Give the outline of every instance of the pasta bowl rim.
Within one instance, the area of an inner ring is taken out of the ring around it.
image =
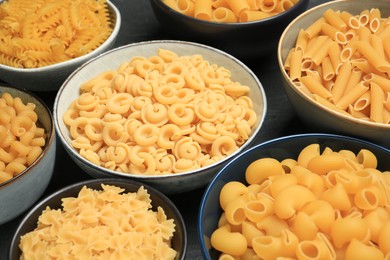
[[[237,155],[248,147],[254,140],[261,129],[265,120],[267,109],[267,101],[266,94],[261,82],[251,69],[241,61],[228,53],[211,46],[200,43],[178,40],[151,40],[132,43],[114,48],[88,61],[74,71],[64,82],[58,91],[54,103],[53,115],[54,117],[54,124],[59,137],[67,152],[71,154],[73,158],[78,160],[83,164],[89,167],[114,177],[133,178],[141,181],[144,180],[152,180],[171,179],[183,176],[191,175],[195,173],[200,172],[218,167],[225,163],[233,157]],[[59,129],[61,129],[59,121],[62,115],[58,115],[59,100],[62,93],[73,76],[77,74],[82,69],[94,61],[112,53],[123,49],[150,44],[158,44],[160,43],[165,43],[194,46],[210,50],[214,53],[225,56],[235,62],[244,70],[241,71],[246,73],[252,77],[256,83],[256,89],[260,92],[262,99],[262,105],[261,118],[257,110],[256,113],[260,118],[257,127],[252,129],[252,132],[248,140],[235,151],[221,160],[207,166],[192,170],[178,173],[173,173],[158,175],[155,174],[151,175],[128,173],[123,173],[111,170],[102,166],[97,165],[83,158],[64,138],[65,134]]]
[[[257,20],[245,22],[223,22],[209,21],[196,18],[183,14],[175,10],[167,5],[161,0],[150,0],[151,2],[155,2],[158,6],[164,10],[169,12],[179,18],[186,20],[190,22],[198,23],[204,25],[208,25],[226,27],[224,26],[239,27],[254,26],[260,23],[264,23],[266,24],[274,21],[275,19],[277,23],[278,19],[283,17],[283,16],[292,12],[305,2],[309,0],[300,0],[289,9],[270,17],[264,18]]]
[[[277,47],[277,57],[279,68],[285,81],[286,81],[290,89],[291,89],[302,98],[307,102],[319,109],[325,111],[331,115],[335,116],[335,117],[352,123],[356,125],[362,125],[385,130],[390,130],[390,124],[372,122],[349,116],[331,109],[320,103],[315,101],[306,94],[301,90],[299,90],[290,78],[285,70],[283,65],[284,61],[282,57],[282,46],[284,42],[285,36],[296,23],[304,17],[316,12],[317,10],[326,7],[331,8],[335,4],[342,2],[349,2],[358,4],[356,0],[334,0],[313,7],[305,11],[299,15],[288,24],[282,33]]]
[[[218,172],[207,186],[203,194],[200,204],[197,219],[197,231],[203,257],[207,259],[211,259],[206,247],[207,244],[204,237],[205,231],[204,224],[205,210],[205,206],[211,195],[210,194],[215,187],[217,182],[221,179],[228,168],[233,168],[233,167],[237,161],[259,149],[267,149],[272,148],[272,144],[279,143],[286,141],[291,141],[310,138],[316,138],[320,139],[325,138],[334,140],[335,142],[346,143],[351,143],[361,146],[362,148],[371,147],[381,151],[385,154],[390,155],[390,148],[386,148],[386,147],[367,140],[341,134],[337,134],[317,132],[312,133],[305,133],[282,136],[262,142],[253,146],[234,158],[222,168]],[[245,176],[244,172],[234,174],[235,179],[239,178],[236,176]],[[216,208],[220,209],[220,205],[215,205]],[[323,150],[324,146],[320,148]]]
[[[40,98],[34,93],[28,90],[22,88],[11,86],[0,85],[0,94],[3,88],[8,89],[14,89],[15,91],[22,92],[27,95],[31,97],[34,101],[39,102],[39,105],[43,107],[49,116],[50,124],[50,135],[46,138],[46,143],[41,153],[35,161],[23,171],[12,178],[4,182],[0,183],[0,190],[5,187],[11,185],[15,182],[22,178],[29,173],[41,162],[43,157],[48,153],[48,151],[56,141],[56,134],[53,115],[51,111],[44,101]],[[39,121],[39,115],[38,117],[38,123]],[[14,95],[11,96],[15,97]]]
[[[100,178],[96,179],[91,179],[77,182],[58,189],[57,190],[42,198],[31,208],[24,215],[20,222],[18,224],[11,241],[9,248],[9,259],[13,259],[13,249],[17,251],[20,238],[23,234],[19,234],[28,221],[38,213],[39,208],[57,201],[61,205],[61,200],[66,197],[72,196],[76,196],[83,186],[93,185],[97,185],[100,191],[101,184],[113,185],[125,189],[125,192],[135,192],[133,191],[128,191],[120,184],[126,184],[138,189],[142,186],[146,189],[151,197],[154,195],[164,202],[171,212],[177,218],[179,223],[174,222],[177,228],[179,226],[183,233],[182,238],[180,242],[183,242],[183,247],[177,252],[179,256],[181,255],[180,259],[183,260],[187,252],[188,242],[187,233],[187,229],[181,212],[169,197],[157,189],[150,185],[129,179],[125,180],[117,178]],[[164,212],[167,213],[167,208],[164,206]],[[153,205],[153,208],[157,207],[162,205]],[[151,204],[153,204],[153,199]]]
[[[18,68],[6,65],[0,63],[0,70],[9,70],[7,71],[26,73],[32,74],[42,72],[54,71],[65,67],[77,65],[81,63],[81,64],[90,59],[94,57],[100,53],[105,51],[106,47],[112,42],[113,42],[118,35],[121,24],[121,15],[119,10],[110,0],[106,0],[108,6],[115,18],[115,23],[113,23],[112,31],[107,39],[94,50],[84,55],[60,62],[40,67],[32,68]]]

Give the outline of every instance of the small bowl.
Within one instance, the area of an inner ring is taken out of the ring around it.
[[[285,27],[298,15],[307,9],[309,0],[300,0],[292,7],[288,10],[272,17],[250,22],[223,23],[213,22],[198,19],[185,15],[174,10],[168,6],[161,0],[150,0],[151,5],[157,19],[164,30],[172,36],[179,39],[207,44],[227,52],[240,59],[255,59],[270,53],[276,50],[278,40]]]
[[[309,144],[318,143],[322,151],[325,147],[329,147],[334,151],[339,151],[345,149],[352,151],[356,153],[362,149],[368,149],[376,155],[378,160],[378,169],[382,171],[390,169],[390,163],[389,158],[390,154],[390,150],[370,142],[352,137],[330,134],[314,133],[312,134],[301,134],[282,137],[271,140],[257,145],[242,153],[231,161],[218,173],[205,190],[201,203],[198,218],[198,237],[200,241],[203,256],[207,259],[218,259],[219,252],[212,248],[210,244],[210,238],[212,233],[216,228],[222,212],[219,202],[220,191],[225,184],[231,181],[238,181],[246,184],[245,175],[245,169],[254,161],[258,159],[268,157],[276,159],[280,161],[287,158],[296,159],[301,150]]]
[[[0,64],[0,79],[13,86],[27,89],[27,90],[40,92],[49,91],[57,91],[61,85],[68,76],[78,67],[85,62],[112,48],[118,35],[121,23],[121,16],[119,10],[108,0],[107,2],[111,20],[113,26],[111,35],[99,47],[87,54],[70,60],[38,68],[17,68]]]
[[[40,197],[46,189],[52,177],[55,163],[56,143],[56,137],[52,115],[50,110],[43,101],[33,94],[25,90],[12,87],[0,86],[0,96],[4,93],[10,93],[14,98],[19,96],[24,103],[30,102],[36,105],[35,111],[38,116],[38,121],[45,131],[47,133],[46,144],[40,156],[28,167],[24,171],[7,181],[0,183],[0,225],[9,221],[20,215],[35,203]]]
[[[50,207],[52,209],[57,209],[61,208],[62,198],[69,197],[77,197],[79,192],[83,186],[96,190],[101,190],[101,184],[111,185],[122,188],[127,192],[136,192],[142,185],[148,191],[153,208],[151,210],[156,211],[158,207],[162,207],[168,219],[173,219],[175,224],[175,231],[172,240],[172,248],[178,252],[175,259],[178,260],[182,260],[185,258],[187,247],[187,231],[181,214],[171,200],[159,191],[147,185],[131,180],[105,179],[94,179],[73,184],[63,188],[43,199],[32,208],[23,218],[17,228],[11,242],[9,254],[9,259],[12,260],[20,259],[21,252],[19,248],[20,238],[25,234],[34,230],[37,226],[38,218],[46,207]]]
[[[336,133],[350,135],[371,140],[387,146],[390,145],[390,124],[376,123],[355,118],[335,111],[317,102],[297,88],[286,72],[283,66],[288,53],[295,45],[298,33],[301,28],[305,29],[315,21],[321,17],[326,10],[330,8],[334,10],[346,11],[352,14],[359,14],[364,10],[375,8],[379,8],[383,17],[390,17],[390,6],[386,1],[376,0],[369,1],[361,0],[342,0],[340,1],[333,1],[322,4],[308,10],[296,18],[287,26],[280,39],[278,47],[278,60],[279,66],[283,80],[283,86],[292,105],[300,118],[309,125],[318,129],[330,131]]]
[[[131,178],[151,185],[159,189],[166,194],[171,194],[183,192],[195,189],[206,185],[212,178],[218,169],[225,163],[249,146],[259,132],[264,121],[267,105],[264,89],[256,76],[248,67],[238,60],[230,55],[219,50],[208,46],[195,43],[178,41],[150,41],[131,44],[114,49],[86,63],[74,72],[64,83],[57,94],[54,105],[54,117],[56,130],[60,139],[66,150],[79,167],[93,177],[98,178],[112,177]],[[233,80],[250,87],[249,96],[253,102],[253,108],[257,115],[257,121],[253,127],[248,140],[237,150],[222,160],[202,168],[186,172],[172,174],[158,175],[126,174],[114,171],[92,163],[81,156],[77,150],[72,147],[69,130],[62,120],[62,117],[72,101],[79,97],[81,83],[85,82],[100,73],[110,70],[116,69],[121,64],[128,61],[133,57],[138,56],[148,57],[156,55],[159,48],[175,51],[179,56],[200,54],[206,60],[211,64],[217,64],[231,71]]]

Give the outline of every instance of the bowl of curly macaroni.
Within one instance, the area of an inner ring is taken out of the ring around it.
[[[254,60],[273,52],[276,52],[277,43],[284,28],[298,15],[307,9],[309,0],[266,0],[262,1],[250,0],[218,0],[202,1],[180,0],[150,0],[151,5],[155,15],[161,26],[168,34],[178,39],[198,42],[210,45],[225,51],[240,59]]]
[[[390,7],[386,1],[375,0],[371,1],[353,1],[347,0],[329,2],[315,7],[305,12],[290,23],[281,36],[278,48],[278,61],[286,92],[296,112],[308,125],[336,133],[342,133],[374,141],[389,146],[390,142],[390,32],[389,20],[390,14]]]
[[[79,2],[69,1],[55,1],[57,2],[17,0],[13,1],[0,1],[1,22],[0,33],[2,37],[0,52],[0,79],[11,85],[33,91],[56,91],[67,77],[80,65],[112,47],[117,37],[121,23],[121,16],[119,11],[109,0],[97,1],[91,0]]]
[[[9,260],[26,259],[42,259],[48,256],[53,258],[92,259],[156,259],[179,260],[185,259],[187,244],[186,228],[181,214],[169,198],[157,190],[147,185],[132,180],[110,179],[94,179],[72,184],[53,193],[36,204],[22,220],[17,228],[10,245]]]
[[[56,140],[53,118],[50,110],[45,103],[33,94],[24,90],[13,87],[0,86],[0,198],[0,224],[6,223],[21,214],[37,201],[47,187],[52,176],[55,162]]]
[[[206,189],[202,199],[198,219],[198,233],[203,255],[207,259],[230,259],[237,257],[244,259],[327,259],[384,259],[390,255],[389,244],[390,225],[389,202],[390,174],[389,149],[365,140],[347,136],[319,133],[312,133],[280,137],[257,145],[242,153],[231,161],[219,172]]]
[[[195,189],[206,185],[222,165],[248,147],[259,132],[264,120],[267,106],[265,93],[259,80],[247,66],[232,56],[212,47],[195,43],[180,41],[163,40],[134,43],[114,49],[86,63],[71,75],[64,83],[57,94],[54,105],[54,117],[57,133],[66,150],[74,161],[87,173],[94,177],[113,177],[130,178],[147,183],[166,193],[178,193]]]

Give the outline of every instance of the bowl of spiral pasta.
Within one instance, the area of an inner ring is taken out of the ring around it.
[[[193,190],[206,185],[222,165],[248,147],[256,137],[263,124],[267,106],[265,93],[260,82],[254,73],[244,64],[229,54],[209,46],[185,41],[160,40],[135,43],[116,48],[86,63],[72,74],[64,83],[58,92],[54,104],[54,118],[56,130],[63,145],[74,161],[87,173],[94,177],[114,177],[130,178],[147,183],[166,193],[177,193]]]
[[[228,163],[215,177],[205,190],[198,215],[198,233],[203,255],[207,259],[347,259],[387,259],[390,255],[389,239],[390,231],[389,196],[390,182],[390,150],[383,146],[358,138],[341,135],[322,133],[312,133],[284,136],[261,143],[243,152]]]
[[[13,1],[0,1],[0,80],[17,87],[35,91],[57,91],[63,82],[75,69],[88,60],[111,48],[115,42],[121,23],[121,16],[119,11],[109,0],[97,1],[93,0],[81,1],[62,0],[46,1],[13,0]]]
[[[0,198],[0,225],[10,221],[21,214],[34,204],[45,191],[52,177],[55,162],[56,140],[53,118],[50,110],[43,101],[33,94],[25,90],[7,86],[0,86]]]
[[[55,259],[153,259],[184,260],[187,248],[186,228],[181,214],[169,198],[157,190],[147,185],[131,180],[112,179],[94,179],[72,184],[53,193],[39,202],[27,213],[18,226],[11,242],[8,260],[29,259],[44,259],[48,257]]]
[[[389,2],[377,0],[369,1],[362,0],[356,1],[344,0],[328,2],[313,8],[300,15],[287,26],[280,39],[278,49],[278,61],[286,92],[296,112],[308,125],[336,133],[342,133],[371,140],[389,146],[390,142],[390,30],[389,22],[390,10]]]

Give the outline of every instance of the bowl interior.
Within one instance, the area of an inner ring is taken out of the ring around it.
[[[318,143],[322,149],[329,146],[333,151],[338,151],[344,149],[350,150],[356,153],[363,148],[368,149],[376,155],[378,160],[378,169],[383,171],[390,168],[390,161],[388,160],[390,155],[390,150],[369,142],[354,138],[344,136],[328,134],[304,134],[298,135],[282,137],[257,145],[244,152],[230,162],[219,172],[208,186],[203,196],[201,203],[198,222],[198,233],[203,255],[207,258],[218,259],[219,252],[212,248],[209,241],[212,233],[216,228],[222,211],[219,205],[219,195],[222,188],[225,184],[231,181],[239,181],[247,185],[245,178],[245,170],[250,163],[260,158],[269,157],[281,160],[288,158],[296,159],[300,151],[309,144]]]
[[[88,161],[79,155],[77,151],[71,146],[71,137],[68,129],[62,120],[62,116],[68,108],[72,101],[79,97],[80,84],[100,73],[118,68],[118,66],[136,56],[150,57],[156,55],[159,48],[170,50],[176,52],[179,56],[201,54],[210,64],[214,63],[230,70],[232,75],[232,79],[250,87],[251,91],[248,95],[253,102],[253,108],[257,115],[257,120],[252,129],[252,133],[249,139],[236,151],[228,157],[232,157],[246,147],[254,139],[260,128],[264,120],[267,106],[265,93],[260,82],[253,72],[241,62],[228,54],[208,46],[190,42],[168,41],[153,41],[132,44],[114,49],[86,63],[72,74],[65,82],[57,94],[54,106],[54,119],[57,132],[67,151],[83,163],[97,169],[102,172],[107,172],[119,176],[128,176],[130,175],[108,170],[100,166],[93,165]],[[150,177],[138,174],[132,174],[133,177],[146,178]],[[187,174],[189,172],[175,174],[174,176]],[[159,175],[159,178],[164,177],[169,175]]]
[[[175,232],[172,241],[172,248],[178,252],[176,259],[184,259],[187,247],[187,235],[184,221],[180,213],[174,204],[170,200],[170,199],[150,186],[133,181],[126,180],[106,179],[103,180],[95,179],[73,184],[58,191],[50,195],[41,201],[29,211],[20,223],[14,235],[10,246],[9,257],[10,260],[20,259],[21,252],[19,248],[19,244],[21,236],[35,229],[37,224],[38,218],[44,209],[48,206],[53,209],[57,209],[61,208],[62,198],[69,197],[76,197],[83,186],[97,190],[101,190],[101,184],[113,185],[125,189],[125,192],[136,192],[142,185],[148,192],[152,201],[153,211],[156,211],[158,206],[162,207],[168,219],[173,219],[175,224]]]

